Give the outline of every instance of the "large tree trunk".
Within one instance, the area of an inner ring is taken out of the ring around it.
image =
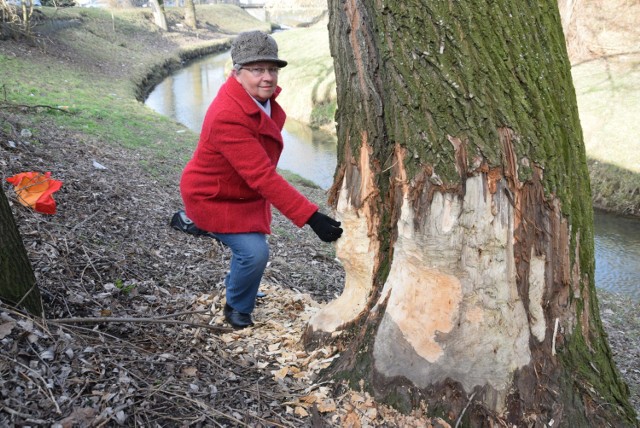
[[[12,305],[18,305],[23,307],[33,314],[41,316],[43,309],[39,291],[33,271],[21,238],[17,228],[9,205],[4,192],[0,189],[0,299]]]
[[[632,426],[635,414],[628,401],[628,389],[615,369],[601,324],[594,284],[593,216],[585,152],[557,4],[552,0],[529,2],[502,0],[491,2],[461,2],[329,0],[329,29],[337,79],[339,164],[330,198],[346,230],[336,249],[346,271],[345,291],[311,320],[305,338],[307,346],[334,341],[343,352],[332,369],[335,376],[349,378],[356,387],[361,378],[377,398],[407,410],[426,400],[429,412],[472,426]]]

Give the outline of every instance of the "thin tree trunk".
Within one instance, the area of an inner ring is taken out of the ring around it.
[[[333,340],[343,351],[333,369],[335,376],[348,378],[356,388],[361,379],[379,398],[408,411],[426,399],[431,413],[472,426],[625,426],[635,421],[626,388],[614,366],[599,316],[594,281],[593,216],[585,151],[557,4],[550,0],[526,3],[510,0],[487,2],[458,2],[329,0],[329,32],[337,79],[339,163],[330,198],[346,231],[336,248],[346,272],[345,291],[311,320],[305,338],[308,347]]]
[[[150,0],[150,4],[154,18],[154,23],[161,29],[168,32],[168,27],[164,10],[158,0]]]
[[[193,0],[185,0],[184,11],[185,9],[185,21],[186,25],[192,29],[196,29],[197,25],[196,12],[194,2]]]
[[[9,304],[22,306],[33,314],[41,316],[43,309],[39,291],[34,274],[20,235],[16,226],[11,210],[4,192],[0,191],[0,299]]]

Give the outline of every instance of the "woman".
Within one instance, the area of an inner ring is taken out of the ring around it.
[[[320,239],[326,242],[336,241],[342,234],[340,223],[318,211],[318,207],[300,193],[276,172],[276,167],[283,148],[282,129],[287,116],[275,99],[282,89],[277,85],[279,69],[286,66],[287,62],[278,58],[278,45],[270,35],[257,31],[240,33],[233,43],[231,53],[233,68],[231,75],[223,85],[207,111],[197,148],[184,170],[180,185],[186,213],[198,228],[208,231],[232,250],[231,268],[225,279],[226,297],[224,312],[225,320],[235,328],[243,328],[253,325],[251,315],[261,279],[269,257],[269,249],[266,237],[271,231],[271,204],[299,227],[309,224]]]

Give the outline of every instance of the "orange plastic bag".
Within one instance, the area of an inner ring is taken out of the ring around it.
[[[19,201],[24,206],[32,208],[38,212],[46,214],[55,214],[56,210],[56,203],[52,196],[53,193],[59,190],[62,186],[63,182],[51,178],[51,173],[47,172],[43,174],[36,172],[24,172],[5,179],[13,185]]]

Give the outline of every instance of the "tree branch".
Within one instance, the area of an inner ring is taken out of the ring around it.
[[[26,109],[30,109],[34,110],[39,108],[43,108],[51,110],[55,110],[60,111],[66,113],[70,113],[68,109],[46,105],[33,105],[17,104],[5,101],[5,102],[0,103],[0,108],[9,108]]]

